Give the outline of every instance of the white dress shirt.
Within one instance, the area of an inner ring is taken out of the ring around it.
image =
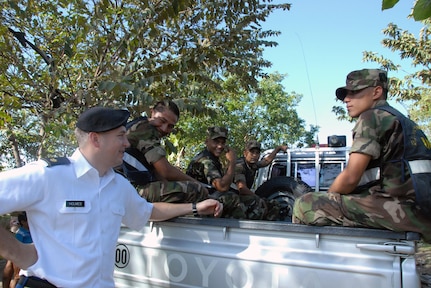
[[[31,234],[39,256],[38,261],[27,270],[29,275],[34,275],[47,280],[58,287],[114,287],[113,275],[114,267],[115,248],[120,229],[122,223],[130,228],[138,230],[143,228],[150,217],[153,205],[139,196],[135,189],[125,177],[111,170],[100,178],[97,170],[90,165],[77,149],[70,159],[71,164],[48,167],[44,161],[34,162],[23,167],[0,173],[0,215],[16,211],[26,211]]]

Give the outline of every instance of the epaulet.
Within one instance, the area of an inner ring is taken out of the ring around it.
[[[47,167],[50,167],[60,165],[67,165],[71,163],[69,159],[66,157],[55,157],[51,158],[43,158],[42,160],[46,162],[47,163]]]

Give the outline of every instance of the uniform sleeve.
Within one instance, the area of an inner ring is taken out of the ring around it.
[[[138,194],[135,189],[130,183],[125,181],[125,183],[121,186],[125,188],[125,192],[127,196],[126,208],[126,212],[123,219],[123,224],[130,228],[135,230],[139,230],[143,228],[149,220],[152,214],[153,204],[147,201]]]
[[[361,153],[366,154],[371,156],[373,160],[378,159],[380,155],[382,148],[382,137],[384,137],[385,133],[389,128],[389,127],[395,118],[396,117],[385,111],[376,109],[371,109],[364,112],[360,115],[356,124],[353,130],[353,140],[351,149],[349,153]]]
[[[213,180],[217,179],[218,178],[222,178],[223,176],[220,172],[216,166],[214,162],[209,159],[205,159],[201,161],[201,162],[204,168],[204,173],[207,180],[210,185],[212,185]]]
[[[247,182],[246,179],[245,170],[243,165],[243,161],[238,161],[235,166],[235,170],[234,183],[236,183],[240,181],[245,183]]]
[[[148,120],[144,120],[137,123],[130,128],[127,134],[128,139],[132,147],[136,148],[143,153],[148,163],[152,164],[157,161],[166,156],[166,151],[161,145],[161,139],[158,132],[156,128],[149,124]]]
[[[30,207],[35,203],[41,200],[44,196],[42,192],[44,188],[44,174],[46,163],[42,161],[38,161],[19,168],[13,169],[0,173],[0,204],[0,215],[16,211],[23,211]]]

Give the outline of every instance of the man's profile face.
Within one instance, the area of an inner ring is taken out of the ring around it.
[[[99,149],[103,152],[103,155],[105,155],[101,161],[103,161],[106,167],[115,167],[122,164],[123,160],[123,156],[126,148],[128,148],[130,145],[126,135],[126,128],[123,126],[118,127],[118,128],[104,132],[97,133],[98,145]]]

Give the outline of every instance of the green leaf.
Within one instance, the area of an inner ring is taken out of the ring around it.
[[[400,0],[382,0],[382,10],[393,8],[399,1]]]
[[[64,51],[66,56],[67,55],[70,59],[73,55],[73,51],[71,46],[70,39],[66,39],[64,46]]]
[[[413,10],[413,16],[416,21],[419,21],[424,20],[430,17],[431,17],[431,0],[418,0],[415,5],[415,6]]]

